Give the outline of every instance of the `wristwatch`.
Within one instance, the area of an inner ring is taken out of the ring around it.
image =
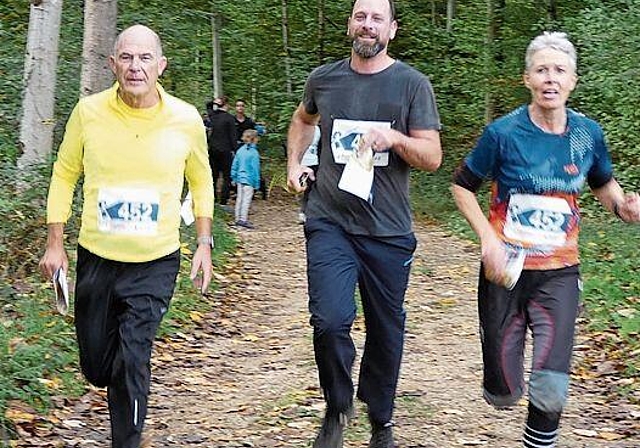
[[[200,245],[209,245],[213,250],[214,246],[214,240],[213,236],[209,235],[204,235],[202,236],[198,236],[197,239],[197,244]]]

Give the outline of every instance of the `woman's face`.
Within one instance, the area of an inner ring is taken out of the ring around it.
[[[561,51],[549,48],[536,51],[531,59],[531,65],[523,76],[525,86],[530,90],[532,98],[532,105],[546,110],[563,109],[570,94],[575,88],[577,81],[577,77],[569,56]]]

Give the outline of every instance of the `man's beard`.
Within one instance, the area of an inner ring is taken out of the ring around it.
[[[373,44],[364,43],[363,41],[359,40],[359,36],[357,35],[352,38],[352,47],[355,53],[359,56],[366,59],[372,58],[379,54],[386,47],[377,37]]]

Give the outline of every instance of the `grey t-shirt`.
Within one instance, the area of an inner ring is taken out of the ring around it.
[[[315,185],[311,189],[305,211],[308,218],[324,218],[336,223],[351,234],[366,235],[381,237],[411,234],[411,213],[409,201],[409,165],[393,151],[376,155],[382,158],[375,168],[371,200],[367,201],[339,189],[338,184],[345,165],[336,161],[344,161],[343,156],[355,147],[366,126],[374,122],[382,127],[390,127],[406,135],[410,130],[440,130],[440,122],[432,87],[428,77],[398,60],[383,71],[373,74],[359,74],[351,69],[349,58],[319,67],[312,72],[307,81],[303,98],[304,107],[309,114],[321,114],[322,145]]]

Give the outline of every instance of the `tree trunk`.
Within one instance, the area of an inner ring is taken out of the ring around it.
[[[324,50],[325,30],[325,13],[324,9],[325,5],[325,0],[317,0],[318,10],[318,64],[322,64],[324,62],[325,54]]]
[[[54,113],[56,74],[60,25],[63,0],[33,0],[31,5],[27,39],[23,83],[24,81],[19,143],[23,152],[16,163],[20,170],[28,170],[37,164],[47,161],[52,152],[53,134],[55,123]]]
[[[456,6],[456,1],[454,0],[448,0],[447,3],[447,15],[446,30],[449,34],[450,33],[452,32],[453,20],[455,16]]]
[[[437,25],[437,9],[435,0],[431,0],[430,5],[431,3],[431,14],[432,24],[435,28]]]
[[[285,65],[286,87],[287,96],[292,97],[293,93],[291,73],[291,64],[289,47],[288,10],[287,0],[281,0],[282,10],[282,34],[284,54],[285,59],[284,61]]]
[[[115,80],[108,64],[108,56],[112,54],[113,45],[116,38],[117,8],[117,0],[84,0],[84,32],[81,75],[80,84],[80,95],[84,96],[99,92],[111,86]]]
[[[556,0],[549,0],[548,3],[548,16],[550,20],[554,22],[558,20],[557,13],[557,4]]]
[[[496,115],[497,103],[497,99],[492,88],[496,80],[498,71],[497,66],[505,60],[500,50],[501,46],[500,37],[502,25],[504,20],[505,0],[487,0],[488,9],[487,50],[487,63],[486,71],[488,78],[486,83],[485,102],[485,122],[490,123]]]
[[[217,15],[213,12],[210,16],[212,36],[212,46],[213,52],[212,56],[213,80],[213,87],[214,99],[223,96],[223,87],[221,67],[222,65],[222,54],[217,23]]]

